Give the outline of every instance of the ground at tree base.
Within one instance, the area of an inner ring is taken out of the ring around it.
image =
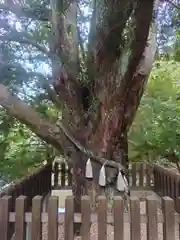
[[[158,207],[158,214],[160,214],[162,213],[161,208],[161,203],[160,205],[161,199],[157,194],[156,194],[152,191],[131,191],[131,196],[136,196],[142,198],[142,199],[148,197],[146,196],[151,196],[155,197],[158,201],[159,202]],[[98,228],[97,223],[92,223],[90,232],[91,230],[90,240],[98,240]],[[107,240],[114,240],[114,228],[112,225],[108,224],[107,225]],[[124,225],[124,240],[130,240],[130,224],[126,223]],[[147,233],[146,224],[141,224],[141,239],[139,240],[146,240],[147,238]],[[64,240],[64,226],[62,223],[59,227],[58,232],[59,230],[58,240]],[[158,226],[158,240],[163,240],[163,225],[159,223]],[[145,201],[141,201],[140,206],[140,210],[141,214],[145,214],[146,210],[146,205]],[[48,239],[47,232],[47,224],[44,224],[43,227],[43,240],[47,240]],[[179,234],[179,228],[178,223],[175,227],[175,240],[179,240],[180,239]],[[81,240],[81,237],[76,237],[75,240]]]

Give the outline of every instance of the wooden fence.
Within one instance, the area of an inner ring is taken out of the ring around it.
[[[91,214],[90,207],[90,201],[88,196],[82,197],[82,206],[81,213],[77,214],[74,214],[74,205],[73,197],[67,197],[65,205],[66,207],[65,214],[58,213],[58,198],[54,196],[49,198],[49,203],[48,212],[42,212],[42,196],[35,196],[32,201],[32,212],[27,212],[27,197],[21,196],[16,199],[15,213],[10,211],[11,197],[5,196],[0,199],[0,240],[10,240],[9,231],[13,223],[14,225],[15,233],[13,237],[14,240],[25,240],[27,232],[26,224],[31,224],[30,239],[35,240],[41,240],[42,238],[42,229],[47,228],[47,238],[43,238],[49,240],[57,240],[59,228],[63,228],[64,230],[63,238],[59,239],[74,240],[74,223],[81,223],[81,240],[90,240],[90,231],[91,223],[97,223],[98,233],[98,239],[103,240],[107,239],[107,227],[109,223],[113,229],[113,238],[109,239],[122,240],[127,240],[127,230],[129,232],[130,240],[141,240],[141,226],[145,224],[146,235],[148,240],[158,240],[158,229],[160,224],[163,226],[162,231],[163,240],[174,240],[179,238],[175,237],[175,226],[180,224],[180,215],[174,212],[174,203],[172,199],[168,197],[163,197],[162,202],[162,213],[157,212],[157,203],[155,199],[149,197],[146,201],[146,213],[140,213],[140,200],[136,197],[132,197],[130,200],[130,209],[129,213],[124,213],[123,201],[121,197],[115,197],[113,205],[113,214],[107,214],[107,202],[105,196],[100,196],[98,199],[98,206],[97,213]],[[130,225],[129,230],[128,230],[128,224]]]
[[[163,239],[168,240],[175,240],[174,225],[180,225],[180,216],[176,213],[180,213],[180,175],[172,172],[159,166],[141,163],[142,164],[133,164],[129,166],[129,181],[131,189],[148,189],[153,190],[163,198],[162,203],[162,213],[157,212],[157,204],[156,200],[149,198],[146,201],[146,213],[140,213],[139,208],[140,202],[138,198],[131,197],[130,202],[130,213],[123,213],[123,200],[119,197],[115,197],[114,202],[114,215],[109,215],[106,210],[107,204],[106,200],[103,196],[99,197],[99,206],[96,214],[91,214],[90,207],[89,198],[85,195],[82,200],[82,211],[78,214],[74,214],[73,198],[69,196],[66,200],[66,209],[65,214],[58,214],[58,201],[56,197],[52,196],[48,202],[48,212],[43,212],[42,207],[42,203],[45,195],[54,187],[67,188],[72,186],[72,177],[70,171],[64,163],[56,164],[53,171],[54,179],[54,184],[51,180],[52,174],[52,165],[46,165],[34,173],[6,189],[0,193],[0,239],[5,240],[10,240],[14,235],[13,240],[24,240],[27,235],[27,225],[32,225],[31,240],[40,240],[42,236],[42,226],[47,225],[48,234],[47,239],[57,240],[58,228],[64,226],[64,240],[73,240],[73,232],[74,222],[80,222],[82,225],[81,230],[82,240],[89,239],[90,229],[90,223],[98,223],[98,239],[106,239],[107,233],[107,224],[114,225],[113,235],[115,240],[126,239],[126,232],[129,228],[130,240],[140,240],[140,226],[146,225],[145,231],[147,236],[147,240],[157,240],[157,227],[160,223],[163,227]],[[130,228],[126,227],[130,223]],[[180,239],[179,234],[176,239]],[[35,195],[43,195],[41,197]],[[26,195],[26,197],[19,195]]]
[[[28,198],[27,203],[27,207],[30,208],[32,203],[32,198],[36,196],[37,195],[41,195],[45,196],[51,189],[51,178],[52,166],[51,164],[47,164],[28,176],[16,182],[5,189],[1,192],[0,193],[0,197],[3,197],[4,195],[8,195],[12,197],[12,202],[11,206],[13,211],[15,207],[15,201],[18,196],[22,195],[26,195]]]
[[[178,202],[178,198],[180,195],[180,175],[178,172],[177,174],[169,170],[164,168],[157,165],[154,165],[154,191],[159,195],[162,197],[163,196],[168,196],[172,198],[175,202],[176,211],[180,213],[180,210]]]
[[[5,189],[1,192],[0,193],[1,206],[1,211],[8,211],[6,210],[2,207],[3,205],[2,201],[1,199],[5,199],[2,197],[5,196],[9,195],[10,196],[8,201],[11,201],[11,203],[8,207],[10,212],[11,211],[15,211],[16,202],[16,198],[20,196],[21,195],[25,195],[28,197],[26,203],[26,209],[27,211],[31,211],[32,203],[32,199],[37,195],[41,195],[44,197],[43,198],[47,195],[51,188],[51,177],[52,165],[45,165],[45,166],[37,170],[37,171],[23,179],[20,180]],[[14,232],[14,224],[10,223],[8,230],[8,234],[11,238]],[[4,229],[0,228],[0,235],[3,230]]]
[[[134,163],[129,165],[129,182],[131,189],[142,189],[153,190],[154,186],[154,174],[153,169],[154,171],[153,165],[148,164],[144,163]]]
[[[135,163],[129,165],[129,181],[131,189],[137,189],[141,188],[146,189],[153,189],[154,183],[153,166],[149,164],[141,163]],[[52,187],[55,189],[61,189],[65,188],[67,189],[72,187],[72,175],[67,165],[68,164],[62,163],[56,163],[54,164],[53,175]]]

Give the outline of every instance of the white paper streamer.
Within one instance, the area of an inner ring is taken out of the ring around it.
[[[118,191],[125,191],[126,186],[124,178],[122,175],[121,171],[119,171],[117,179],[117,185],[116,186]]]
[[[105,186],[106,184],[106,180],[105,169],[104,164],[101,168],[99,176],[99,185],[101,186]]]
[[[93,174],[91,160],[90,159],[90,157],[86,163],[86,170],[85,177],[88,178],[93,178]]]

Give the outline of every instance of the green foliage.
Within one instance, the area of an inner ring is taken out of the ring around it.
[[[150,77],[147,89],[142,100],[134,122],[131,129],[129,134],[130,144],[130,157],[134,160],[138,160],[146,158],[148,155],[148,159],[156,159],[160,156],[165,156],[169,153],[174,152],[179,155],[180,151],[180,102],[177,98],[177,94],[180,90],[180,83],[179,79],[180,73],[180,66],[178,62],[172,61],[159,61],[156,62]]]
[[[43,161],[47,160],[48,157],[53,155],[53,148],[45,143],[29,130],[28,131],[27,127],[18,122],[14,119],[8,119],[9,117],[6,112],[1,109],[1,121],[0,128],[1,126],[0,143],[0,153],[1,157],[0,166],[0,171],[1,181],[5,180],[6,183],[15,180],[15,179],[23,177],[33,170],[34,167],[41,165]]]

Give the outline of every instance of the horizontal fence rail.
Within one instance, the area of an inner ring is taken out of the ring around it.
[[[83,196],[82,201],[81,214],[74,214],[74,200],[72,196],[66,198],[66,202],[65,204],[66,208],[64,214],[60,213],[58,215],[58,198],[54,196],[49,199],[48,213],[42,212],[42,196],[35,196],[32,201],[32,212],[27,212],[27,197],[23,196],[18,197],[16,200],[15,212],[10,212],[11,197],[5,196],[0,199],[0,228],[1,240],[9,240],[9,230],[14,223],[14,239],[22,240],[26,239],[27,235],[31,237],[30,239],[38,240],[42,239],[43,232],[43,226],[46,226],[47,230],[47,238],[43,238],[49,240],[58,240],[58,228],[63,227],[64,231],[62,239],[70,240],[74,239],[74,223],[81,223],[81,239],[86,240],[90,239],[90,233],[91,223],[97,223],[98,232],[97,230],[98,240],[107,239],[107,224],[113,225],[113,239],[118,240],[127,240],[127,231],[129,231],[130,240],[144,240],[141,235],[141,225],[146,224],[146,235],[148,240],[158,240],[158,227],[160,223],[162,226],[162,235],[164,240],[174,240],[179,239],[175,233],[175,227],[180,225],[180,215],[174,212],[174,201],[168,197],[162,197],[162,212],[158,213],[158,204],[156,200],[151,197],[146,199],[146,212],[142,214],[140,211],[140,200],[136,197],[130,197],[130,209],[128,214],[124,212],[124,200],[119,196],[114,197],[113,208],[113,214],[107,214],[107,199],[103,196],[98,197],[98,205],[97,212],[91,215],[90,206],[90,200],[88,196]],[[131,225],[128,230],[127,224]],[[178,200],[180,204],[180,199],[178,199]]]

